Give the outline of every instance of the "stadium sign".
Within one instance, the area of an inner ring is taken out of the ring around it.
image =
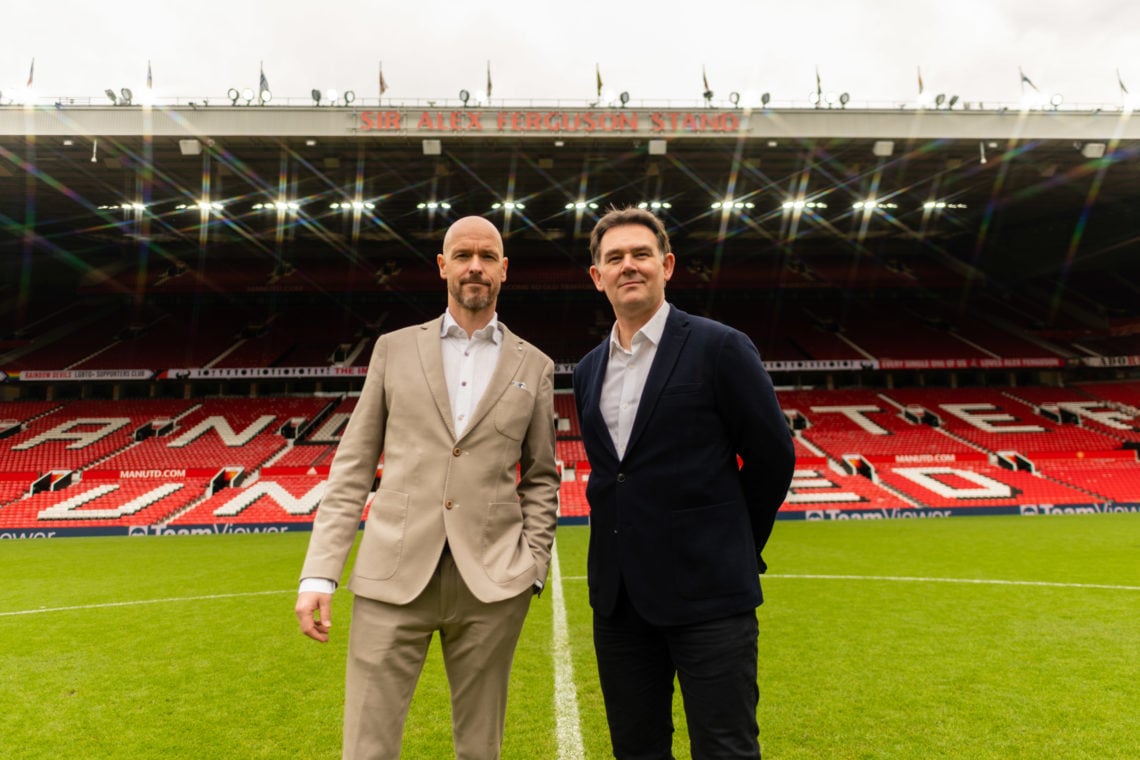
[[[151,370],[141,369],[109,369],[107,370],[29,370],[21,371],[18,376],[20,381],[115,381],[122,380],[126,381],[149,380],[155,375]]]
[[[740,114],[730,111],[657,111],[647,112],[601,109],[558,111],[528,110],[497,111],[464,109],[447,111],[390,109],[386,110],[365,110],[357,113],[356,130],[362,132],[492,133],[507,134],[538,133],[581,134],[604,133],[687,134],[721,134],[738,132],[742,126]]]

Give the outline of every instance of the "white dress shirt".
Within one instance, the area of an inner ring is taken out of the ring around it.
[[[633,424],[650,368],[663,334],[670,305],[664,301],[655,314],[631,338],[631,349],[627,351],[620,344],[616,322],[611,332],[609,358],[600,397],[600,411],[613,441],[619,460],[623,457],[628,444]]]
[[[457,439],[461,437],[490,380],[499,358],[503,337],[496,313],[488,324],[469,336],[457,323],[449,312],[445,312],[441,328],[441,343],[444,372],[452,411],[454,431]]]
[[[444,373],[450,402],[456,439],[461,437],[474,411],[486,390],[499,358],[503,335],[495,314],[487,325],[469,336],[456,322],[449,311],[445,311],[441,328],[441,345]],[[331,594],[338,587],[334,580],[322,578],[303,578],[300,583],[299,592],[312,591]]]

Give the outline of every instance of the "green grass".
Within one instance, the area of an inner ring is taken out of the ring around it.
[[[1134,758],[1140,754],[1140,525],[1134,515],[1084,516],[778,524],[766,556],[771,568],[761,615],[761,736],[766,758]],[[292,613],[296,578],[308,535],[290,534],[156,538],[106,538],[5,542],[0,548],[0,756],[16,758],[339,758],[340,712],[350,595],[342,592],[334,600],[334,640],[324,647],[299,635]],[[558,758],[554,718],[553,589],[534,602],[515,661],[504,758]],[[587,528],[563,527],[557,536],[585,757],[609,758],[608,736],[593,658],[584,572]],[[448,696],[438,649],[434,646],[410,713],[405,739],[405,758],[441,758],[451,754]],[[892,580],[898,577],[1019,581],[1072,585],[1029,585]],[[675,754],[688,758],[683,717],[678,711]],[[884,579],[796,576],[880,576]]]

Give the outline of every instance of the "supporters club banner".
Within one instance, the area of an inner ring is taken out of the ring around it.
[[[21,371],[18,376],[18,380],[31,382],[42,381],[131,381],[148,380],[154,377],[154,371],[143,369],[107,369],[103,370],[29,370]]]

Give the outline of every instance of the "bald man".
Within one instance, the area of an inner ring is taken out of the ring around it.
[[[331,595],[345,567],[383,453],[384,467],[348,583],[354,599],[348,643],[343,758],[398,758],[406,715],[432,636],[438,630],[451,693],[453,737],[457,759],[498,759],[502,740],[509,675],[514,652],[531,599],[546,580],[556,522],[559,477],[556,469],[552,360],[498,321],[495,304],[508,267],[499,230],[482,217],[465,217],[450,226],[436,263],[447,286],[447,309],[440,318],[380,336],[376,342],[361,395],[333,461],[326,490],[315,519],[295,610],[303,634],[323,643],[329,641]]]

